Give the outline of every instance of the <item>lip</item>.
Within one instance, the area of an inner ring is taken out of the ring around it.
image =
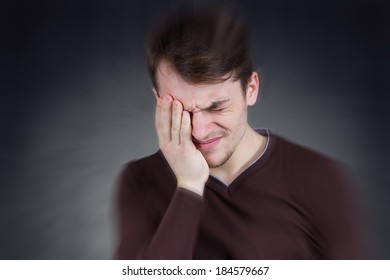
[[[215,145],[219,143],[222,138],[223,137],[217,137],[204,141],[199,141],[195,140],[193,141],[195,146],[200,150],[204,150],[209,149],[215,146]]]

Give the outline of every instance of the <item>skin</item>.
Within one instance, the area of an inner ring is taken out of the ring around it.
[[[258,157],[265,147],[265,138],[257,133],[247,124],[247,107],[255,104],[257,99],[259,85],[257,72],[253,72],[244,97],[239,80],[235,81],[231,78],[218,84],[196,85],[185,82],[170,66],[166,61],[162,61],[158,68],[157,77],[158,90],[154,89],[155,96],[157,101],[155,122],[160,148],[171,167],[178,181],[178,187],[185,188],[202,196],[205,184],[210,173],[228,185],[254,160]]]

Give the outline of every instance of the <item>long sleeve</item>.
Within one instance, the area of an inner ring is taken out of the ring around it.
[[[321,200],[316,202],[323,207],[315,208],[321,230],[324,236],[323,255],[324,259],[360,259],[364,257],[364,251],[361,233],[361,225],[358,219],[358,209],[355,197],[352,192],[352,188],[344,173],[340,167],[332,166],[327,173],[323,174],[324,178],[320,184],[322,191],[317,197]]]
[[[307,168],[307,178],[304,196],[304,203],[310,211],[317,233],[315,237],[319,246],[319,253],[318,258],[323,259],[360,259],[364,257],[364,251],[361,233],[360,223],[358,220],[358,211],[355,198],[352,192],[353,189],[345,173],[341,167],[330,161],[322,161]]]
[[[279,170],[280,177],[284,179],[286,187],[288,200],[299,217],[296,221],[300,229],[306,236],[306,243],[310,245],[309,254],[303,258],[326,259],[360,259],[365,257],[366,250],[362,233],[362,227],[356,192],[353,187],[344,166],[337,162],[323,155],[287,141],[278,137],[278,146],[274,157],[282,160],[274,161]]]
[[[131,162],[124,170],[119,181],[118,205],[119,231],[119,245],[116,254],[116,258],[123,259],[191,259],[193,255],[193,251],[196,240],[202,206],[202,197],[184,189],[173,187],[174,181],[168,180],[161,169],[160,176],[152,176],[160,179],[160,183],[151,179],[150,176],[143,176],[142,168]]]

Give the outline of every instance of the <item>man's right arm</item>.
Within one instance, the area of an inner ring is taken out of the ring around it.
[[[159,141],[159,146],[175,175],[177,180],[178,187],[187,189],[201,196],[203,195],[204,187],[209,175],[209,168],[205,159],[199,150],[195,146],[192,141],[191,121],[189,112],[184,110],[182,105],[178,100],[174,100],[170,95],[165,95],[163,98],[157,97],[156,116],[155,123]]]
[[[183,110],[182,104],[168,95],[163,98],[158,97],[156,109],[156,128],[159,140],[159,146],[175,176],[177,183],[176,190],[157,228],[147,214],[145,202],[137,193],[133,187],[140,183],[135,179],[137,174],[132,174],[134,168],[128,168],[128,172],[123,175],[120,183],[119,204],[120,243],[116,257],[128,259],[191,259],[198,229],[204,187],[209,175],[209,169],[206,161],[201,153],[196,148],[192,142],[191,129],[191,122],[189,112]]]
[[[119,245],[115,257],[119,259],[191,259],[193,256],[193,252],[199,225],[200,216],[202,208],[202,197],[192,192],[182,188],[177,188],[163,193],[162,198],[157,197],[161,194],[150,194],[147,189],[154,189],[153,186],[147,186],[143,183],[149,182],[135,162],[131,162],[124,170],[120,176],[118,197],[119,237]],[[174,180],[166,183],[171,185]]]

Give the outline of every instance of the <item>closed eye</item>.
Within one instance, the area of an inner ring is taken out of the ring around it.
[[[226,99],[226,100],[215,101],[211,102],[211,105],[205,108],[201,108],[197,107],[201,110],[203,110],[211,112],[220,112],[226,109],[229,105],[228,106],[230,99]]]
[[[216,112],[220,112],[226,109],[224,108],[210,108],[210,111]]]

